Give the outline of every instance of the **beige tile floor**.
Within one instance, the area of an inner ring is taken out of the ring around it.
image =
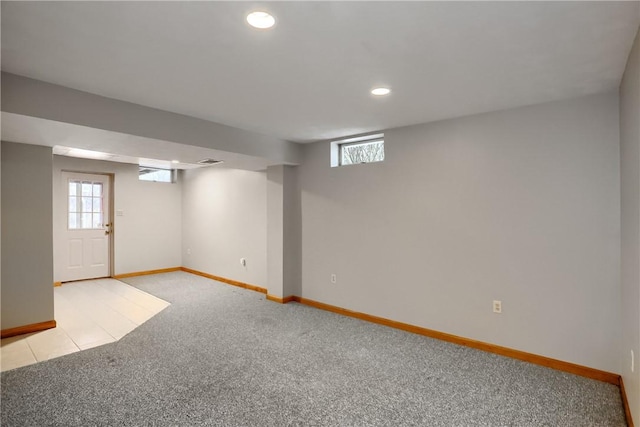
[[[113,342],[118,340],[171,304],[163,300],[114,279],[98,279],[86,281],[68,283],[54,289],[54,308],[57,327],[46,331],[7,338],[0,340],[0,370],[5,371]]]

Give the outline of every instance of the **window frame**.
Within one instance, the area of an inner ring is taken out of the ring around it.
[[[378,132],[378,133],[346,138],[334,141],[331,144],[331,167],[352,166],[350,165],[377,163],[385,161],[385,134]],[[382,148],[382,154],[381,159],[377,160],[354,163],[345,163],[343,150],[346,148],[356,146],[372,145],[373,144],[381,144]]]
[[[151,166],[145,166],[139,165],[138,174],[138,180],[144,182],[167,183],[177,183],[177,170],[173,169],[163,168]],[[169,172],[169,181],[162,180],[158,180],[144,179],[142,177],[145,175],[157,172],[159,171],[164,171]],[[142,170],[147,170],[152,171],[145,174],[141,174]]]

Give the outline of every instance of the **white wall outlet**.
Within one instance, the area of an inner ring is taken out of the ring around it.
[[[124,211],[122,210],[116,210],[116,216],[124,216]]]
[[[240,264],[243,266],[246,266],[246,260],[245,258],[241,258],[240,260]]]
[[[633,374],[634,370],[634,352],[635,351],[631,350],[631,371]]]
[[[330,278],[331,282],[331,283],[336,284],[337,282],[337,278],[336,274],[331,274]]]
[[[502,308],[501,301],[497,300],[494,300],[493,303],[493,312],[496,313],[502,313]]]
[[[187,250],[187,254],[190,255],[191,255],[191,248],[188,248]]]

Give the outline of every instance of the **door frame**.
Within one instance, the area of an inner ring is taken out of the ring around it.
[[[108,211],[111,224],[111,230],[107,238],[108,244],[108,260],[107,277],[113,277],[115,269],[115,253],[114,249],[115,243],[114,235],[115,231],[115,209],[114,205],[115,199],[115,190],[114,192],[115,177],[115,173],[70,169],[60,169],[59,183],[61,191],[58,197],[66,199],[68,190],[65,181],[64,174],[67,173],[89,175],[97,175],[104,176],[108,179],[109,187],[109,191],[107,195],[109,202]],[[66,215],[68,210],[67,203],[64,203],[61,209],[65,218],[64,221],[58,221],[58,225],[54,223],[54,227],[61,227],[66,226]],[[54,233],[54,235],[59,234],[57,240],[60,240],[61,230],[60,233]],[[54,251],[57,244],[60,245],[60,242],[54,242]],[[59,203],[60,201],[55,202]],[[55,275],[55,266],[54,273]]]

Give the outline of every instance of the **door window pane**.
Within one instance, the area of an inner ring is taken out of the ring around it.
[[[82,227],[80,227],[84,229],[88,229],[92,228],[92,214],[90,213],[82,213]]]
[[[92,229],[93,228],[95,229],[103,227],[102,226],[102,215],[99,213],[94,213],[92,217],[93,219]]]
[[[89,182],[82,182],[82,196],[91,196],[92,194],[92,184]]]
[[[69,213],[69,218],[68,225],[69,229],[76,229],[81,227],[78,227],[77,216],[77,214],[75,213]]]
[[[104,205],[103,202],[103,184],[100,182],[70,180],[68,187],[68,225],[69,229],[99,229],[103,228]]]
[[[92,198],[90,197],[82,197],[82,207],[81,211],[84,212],[92,212],[92,205],[93,207]]]

